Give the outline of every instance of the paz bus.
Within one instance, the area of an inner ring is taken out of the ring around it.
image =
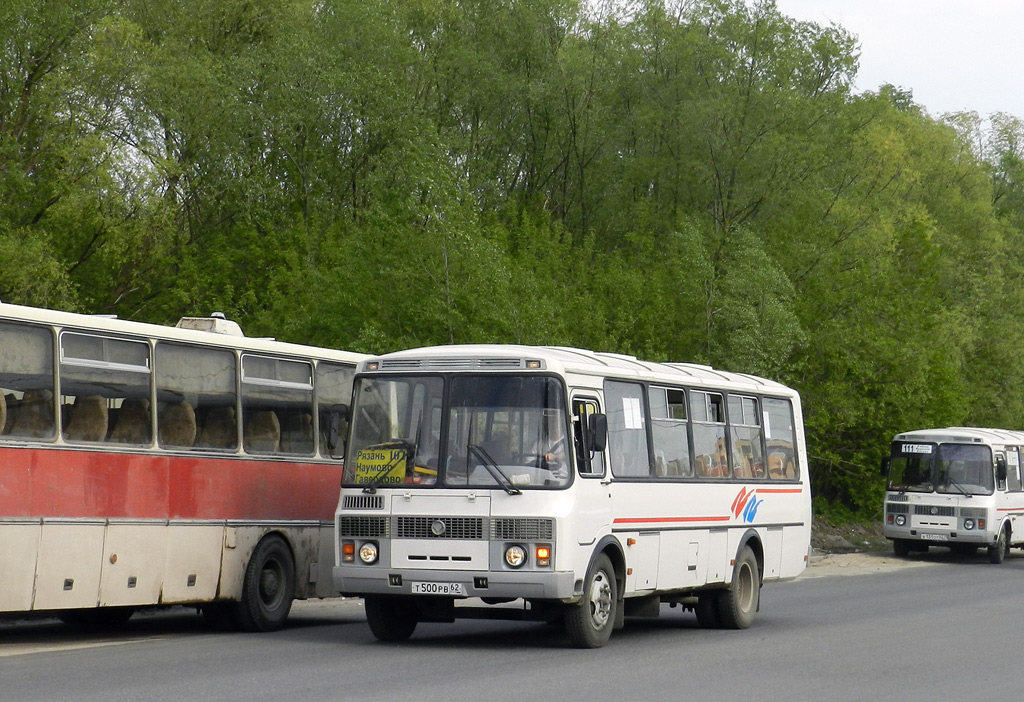
[[[694,611],[701,626],[744,629],[753,623],[763,582],[794,579],[807,567],[811,509],[800,402],[797,392],[770,380],[683,363],[649,363],[628,356],[557,347],[467,345],[413,349],[366,359],[355,377],[348,452],[337,514],[335,585],[342,593],[363,596],[369,628],[380,641],[402,640],[412,635],[419,622],[447,622],[459,617],[512,618],[562,623],[574,647],[599,648],[628,616],[658,616],[664,603]]]
[[[237,324],[222,317],[184,318],[175,328],[0,303],[0,564],[0,614],[47,612],[69,621],[91,624],[120,623],[141,606],[197,605],[215,625],[269,631],[284,624],[294,598],[332,596],[333,524],[352,377],[362,355],[244,337]]]
[[[905,557],[911,551],[927,551],[930,545],[942,546],[967,555],[985,547],[990,563],[1002,563],[1011,546],[1024,547],[1024,485],[1021,473],[1021,453],[1024,449],[1024,432],[999,429],[950,427],[903,432],[894,437],[889,458],[883,459],[882,469],[887,478],[884,508],[883,535],[892,541],[896,556]]]

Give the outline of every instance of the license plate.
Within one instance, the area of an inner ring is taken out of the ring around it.
[[[947,541],[948,537],[943,534],[921,534],[920,537],[922,540],[941,541]]]
[[[466,594],[464,583],[446,582],[411,582],[411,592],[414,594],[439,595],[453,595],[465,596]]]

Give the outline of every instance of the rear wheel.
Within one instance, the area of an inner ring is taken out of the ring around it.
[[[243,584],[241,600],[233,606],[234,618],[241,629],[249,631],[270,631],[280,629],[284,624],[290,611],[295,591],[295,569],[293,557],[287,543],[279,535],[269,535],[258,544],[248,564]]]
[[[722,627],[722,620],[719,611],[718,599],[719,595],[719,591],[709,591],[698,594],[697,601],[694,609],[699,625],[703,628],[716,629]]]
[[[609,639],[614,626],[618,603],[617,596],[617,583],[614,569],[610,560],[606,555],[601,554],[595,560],[588,571],[584,584],[583,596],[580,603],[567,607],[564,618],[565,626],[571,642],[576,648],[597,648],[603,646]]]
[[[373,634],[378,640],[387,642],[402,641],[408,639],[414,631],[418,623],[417,609],[414,601],[405,597],[368,596],[363,599],[368,624]]]
[[[719,592],[719,612],[723,627],[733,629],[746,629],[753,623],[759,603],[760,577],[756,559],[752,551],[748,546],[744,546],[735,562],[730,588]]]

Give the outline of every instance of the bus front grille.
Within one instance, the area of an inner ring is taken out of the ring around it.
[[[423,539],[484,539],[483,521],[481,518],[465,517],[427,517],[423,516],[411,517],[398,516],[396,520],[396,538]]]

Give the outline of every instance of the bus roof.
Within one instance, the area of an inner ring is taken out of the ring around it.
[[[904,432],[898,434],[894,437],[894,441],[918,441],[936,443],[966,443],[1019,444],[1024,445],[1024,432],[1011,430],[988,428],[962,427],[947,427],[943,428],[922,429]]]
[[[368,362],[379,361],[378,371],[428,371],[439,372],[460,370],[495,371],[526,370],[528,361],[540,361],[544,369],[567,374],[629,378],[659,382],[677,382],[681,384],[735,388],[795,396],[796,392],[781,383],[751,375],[718,370],[706,365],[683,363],[662,363],[643,361],[628,355],[557,346],[467,344],[415,348],[369,358]]]
[[[102,315],[91,315],[58,311],[4,303],[0,303],[0,321],[25,322],[34,322],[82,332],[93,332],[140,336],[171,341],[189,342],[209,346],[220,346],[228,348],[303,356],[343,362],[356,363],[367,357],[366,354],[282,342],[271,339],[246,337],[233,334],[199,330],[195,328],[182,328],[124,320]],[[225,326],[213,323],[210,328]],[[206,318],[185,318],[193,321]],[[220,323],[226,320],[209,318]],[[227,326],[237,326],[228,321]]]

